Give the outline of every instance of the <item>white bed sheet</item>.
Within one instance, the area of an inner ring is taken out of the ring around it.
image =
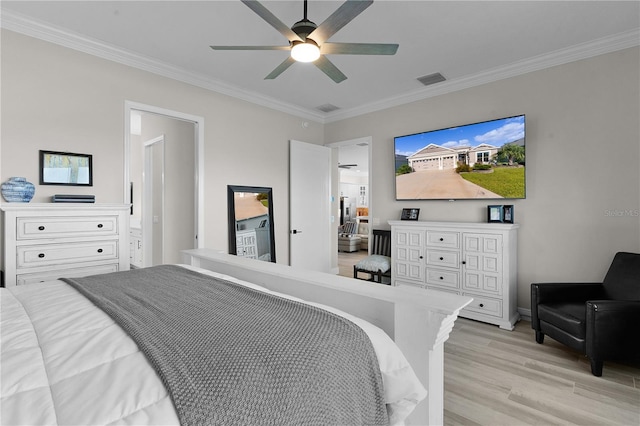
[[[155,371],[133,341],[112,319],[74,289],[59,280],[46,283],[26,285],[0,291],[1,310],[0,319],[1,344],[0,351],[0,423],[4,425],[23,424],[77,425],[82,424],[179,425],[171,399]],[[365,321],[333,308],[313,303],[309,303],[345,317],[360,326],[370,337],[380,364],[388,410],[392,424],[401,424],[419,401],[426,397],[426,390],[418,380],[406,359],[394,342],[380,329]],[[181,266],[295,300],[299,299],[270,291],[262,287],[224,275],[191,266]]]

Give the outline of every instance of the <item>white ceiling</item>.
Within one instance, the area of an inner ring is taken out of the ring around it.
[[[365,143],[361,142],[353,144],[339,147],[338,152],[338,161],[339,165],[348,166],[339,169],[341,177],[351,176],[354,177],[363,177],[368,176],[369,168],[369,146]]]
[[[327,56],[349,78],[338,85],[311,64],[296,63],[274,80],[263,80],[289,54],[284,51],[213,51],[209,45],[287,45],[285,38],[240,1],[7,1],[1,1],[2,27],[74,48],[314,120],[328,122],[531,71],[640,44],[640,1],[402,1],[378,0],[331,38],[331,42],[399,43],[398,53],[393,56],[335,55]],[[302,18],[302,1],[267,1],[262,3],[285,24],[290,25]],[[308,18],[319,24],[341,5],[342,1],[309,0]],[[416,78],[436,72],[445,76],[448,81],[424,87]],[[336,112],[324,113],[316,108],[328,104],[340,107]]]

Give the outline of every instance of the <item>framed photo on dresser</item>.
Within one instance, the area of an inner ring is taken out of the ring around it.
[[[418,220],[419,213],[420,209],[418,208],[403,208],[401,216],[401,220]]]

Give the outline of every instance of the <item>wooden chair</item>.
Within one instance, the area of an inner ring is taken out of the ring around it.
[[[381,283],[383,277],[389,278],[389,282],[384,284],[390,284],[391,270],[391,231],[387,230],[375,230],[374,228],[370,255],[356,263],[354,266],[354,278],[359,279],[366,279],[364,278],[359,278],[358,273],[365,273],[370,276],[365,280]]]

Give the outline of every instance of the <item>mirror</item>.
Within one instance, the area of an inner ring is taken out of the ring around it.
[[[62,185],[85,186],[92,186],[92,155],[40,150],[40,185]]]
[[[272,188],[264,187],[236,186],[228,185],[229,254],[271,262],[276,262],[273,217]]]

